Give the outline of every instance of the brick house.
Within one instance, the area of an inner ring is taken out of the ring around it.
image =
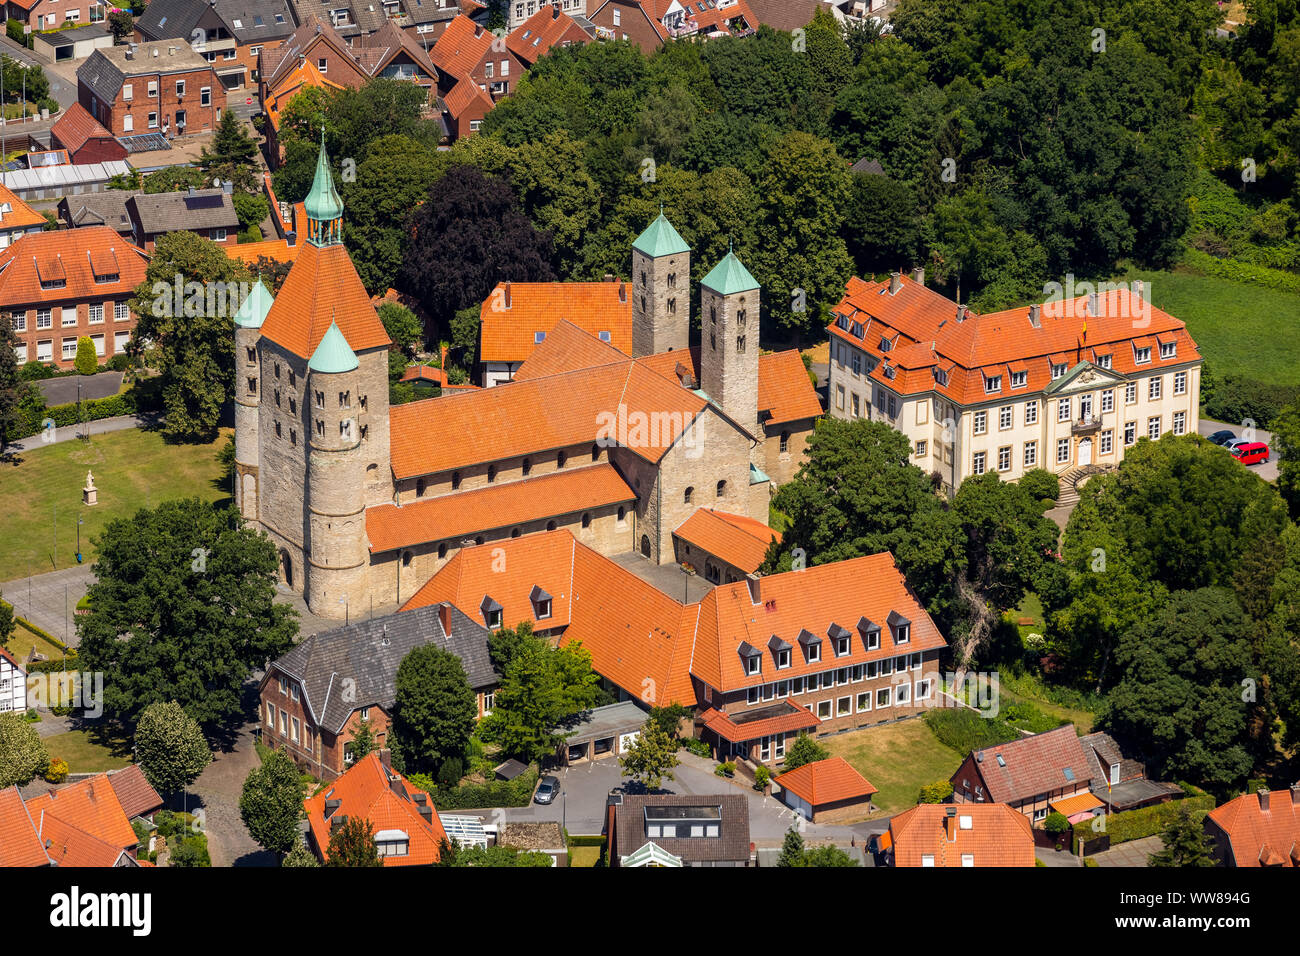
[[[79,103],[75,103],[62,113],[50,130],[51,144],[54,148],[66,150],[71,164],[84,164],[126,159],[128,154],[125,147]]]
[[[97,0],[8,0],[2,5],[7,19],[15,19],[31,27],[32,31],[52,30],[68,22],[87,24],[106,24],[107,13],[111,5],[102,3]]]
[[[390,615],[310,636],[269,665],[259,687],[263,742],[269,746],[284,747],[296,761],[324,779],[342,775],[352,763],[350,745],[363,721],[367,721],[379,747],[385,746],[391,718],[397,669],[409,650],[432,643],[459,656],[477,698],[480,717],[491,711],[497,677],[486,649],[490,631],[449,604],[432,604],[415,612]]]
[[[513,90],[515,82],[527,67],[510,49],[504,40],[466,16],[460,15],[451,22],[430,51],[430,56],[439,73],[438,91],[444,95],[467,76],[489,95],[494,102],[507,95]]]
[[[68,369],[74,364],[78,337],[91,336],[101,363],[124,350],[137,321],[128,304],[135,288],[144,280],[148,256],[106,225],[25,235],[0,253],[0,300],[18,338],[18,362],[39,361]]]
[[[548,5],[544,3],[535,13],[513,27],[507,38],[507,46],[525,66],[529,67],[553,48],[587,44],[594,39],[594,30],[590,31],[566,12],[562,11],[560,1]],[[516,2],[515,7],[523,6],[521,2]],[[574,11],[574,15],[581,15],[581,11]]]
[[[885,866],[901,867],[1035,867],[1036,861],[1032,829],[1026,816],[1003,804],[966,804],[959,807],[941,804],[921,804],[891,818],[888,831],[872,838],[877,857]]]
[[[747,798],[741,793],[722,794],[611,794],[607,800],[606,819],[609,866],[616,867],[668,866],[746,867],[750,865],[752,854]]]
[[[1296,783],[1288,790],[1270,791],[1263,789],[1254,794],[1243,794],[1210,811],[1203,821],[1205,832],[1213,842],[1212,853],[1219,866],[1243,867],[1300,868],[1300,783]]]
[[[191,231],[219,245],[235,245],[238,237],[239,220],[234,206],[231,185],[227,182],[222,188],[196,189],[190,186],[186,191],[131,195],[126,204],[135,243],[149,252],[153,251],[157,238],[172,232]]]
[[[77,70],[79,104],[115,136],[160,132],[170,137],[214,131],[219,122],[227,101],[225,90],[206,58],[194,52],[187,41],[176,39],[96,50]]]
[[[685,4],[679,0],[589,0],[593,9],[587,18],[595,26],[597,39],[630,40],[646,53],[650,53],[668,40],[674,38],[702,38],[721,35],[744,36],[753,33],[759,22],[744,0],[694,0]]]
[[[152,0],[135,23],[135,39],[140,44],[179,38],[191,46],[194,52],[206,60],[225,89],[231,91],[256,86],[259,56],[264,46],[279,44],[295,30],[297,23],[287,0],[240,0],[236,3],[215,0],[205,3],[188,0]]]

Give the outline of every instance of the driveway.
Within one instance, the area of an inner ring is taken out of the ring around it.
[[[75,627],[75,607],[85,594],[93,578],[89,564],[16,579],[2,584],[4,599],[13,606],[17,615],[26,619],[72,647],[78,644]]]
[[[40,433],[21,440],[10,442],[6,447],[6,453],[15,453],[39,448],[44,444],[58,443],[76,438],[79,431],[93,435],[135,428],[142,428],[150,424],[149,416],[127,415],[102,419],[76,426],[67,426],[51,429],[49,433]]]
[[[79,399],[86,401],[105,398],[115,395],[120,391],[124,373],[120,372],[106,371],[87,376],[62,376],[39,381],[37,385],[44,396],[47,406],[51,406],[73,403]]]
[[[1206,437],[1222,429],[1229,429],[1239,436],[1243,435],[1244,427],[1239,424],[1224,423],[1208,419],[1200,419],[1198,426],[1199,434]],[[1267,481],[1275,483],[1278,476],[1278,467],[1275,451],[1268,462],[1247,466],[1251,470]],[[1273,440],[1272,433],[1256,428],[1254,434],[1254,440],[1266,443],[1272,450]]]
[[[1152,836],[1117,845],[1092,857],[1099,867],[1117,867],[1144,868],[1148,866],[1148,856],[1163,849],[1164,845],[1161,836]]]

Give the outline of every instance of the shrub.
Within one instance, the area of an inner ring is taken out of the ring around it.
[[[701,757],[708,758],[712,755],[712,750],[709,744],[705,741],[699,738],[690,737],[692,738],[681,738],[679,742],[682,748],[695,755]]]
[[[923,786],[920,790],[917,803],[928,804],[941,804],[953,794],[953,787],[950,781],[942,780]]]
[[[795,742],[788,747],[784,767],[787,772],[808,764],[828,758],[829,752],[805,733],[800,733]]]
[[[20,375],[23,380],[28,381],[35,381],[47,379],[55,376],[55,369],[51,366],[35,360],[30,360],[23,365],[20,370]]]
[[[1241,423],[1248,419],[1252,420],[1257,428],[1267,428],[1285,406],[1300,400],[1300,387],[1289,385],[1274,385],[1235,375],[1229,375],[1215,380],[1211,395],[1204,400],[1206,414],[1218,420],[1231,423]]]
[[[38,99],[38,109],[45,110],[52,116],[58,113],[61,108],[57,100],[49,97]]]
[[[1073,825],[1073,845],[1076,852],[1079,846],[1107,835],[1113,845],[1163,833],[1174,819],[1180,807],[1185,806],[1193,812],[1199,822],[1216,804],[1212,795],[1185,798],[1134,810],[1109,815],[1104,822],[1104,829],[1093,831],[1093,819],[1084,820]]]
[[[44,771],[50,762],[43,743],[35,728],[28,723],[22,714],[9,712],[0,715],[0,790],[15,785],[27,785],[36,776]]]
[[[67,762],[61,758],[53,756],[50,760],[44,774],[44,779],[48,782],[55,784],[61,783],[68,777],[69,769]]]
[[[535,764],[511,781],[492,780],[480,784],[470,783],[451,788],[439,787],[434,779],[426,774],[413,773],[407,776],[412,785],[429,793],[438,812],[474,809],[528,806],[540,775],[538,768]]]
[[[437,780],[439,786],[445,789],[452,789],[458,786],[464,774],[464,768],[463,761],[457,757],[451,757],[444,761],[438,771]]]
[[[1044,823],[1044,828],[1047,833],[1054,838],[1057,838],[1069,830],[1071,826],[1067,818],[1059,812],[1054,811],[1048,815]]]
[[[761,765],[755,769],[755,778],[754,789],[762,791],[765,790],[771,778],[771,772],[768,767]]]
[[[94,375],[98,370],[98,362],[93,340],[88,336],[81,336],[78,340],[76,355],[74,366],[79,375]]]
[[[736,769],[736,763],[729,761],[718,764],[715,768],[715,775],[722,777],[730,777],[734,776]]]
[[[1059,498],[1060,486],[1058,476],[1042,468],[1035,468],[1025,473],[1019,480],[1018,484],[1036,500],[1048,500],[1055,501]]]

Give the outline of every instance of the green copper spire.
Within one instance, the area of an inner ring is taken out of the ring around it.
[[[343,204],[335,188],[325,148],[324,131],[322,127],[320,148],[312,187],[304,202],[305,210],[308,220],[308,241],[315,245],[320,246],[341,242],[341,225],[343,213]]]
[[[235,324],[245,328],[260,328],[264,321],[273,303],[273,295],[259,279],[241,304],[234,317]]]
[[[331,325],[323,337],[308,363],[309,369],[314,372],[329,374],[341,373],[355,370],[359,364],[357,357],[350,347],[336,322],[332,320]]]
[[[642,234],[633,242],[633,248],[647,256],[653,258],[690,252],[690,247],[666,218],[661,205],[660,214]]]
[[[759,284],[730,248],[728,253],[708,274],[702,281],[702,285],[724,296],[730,295],[759,288]]]

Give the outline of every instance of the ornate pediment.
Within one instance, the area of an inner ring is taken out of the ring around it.
[[[1082,361],[1069,370],[1065,375],[1048,385],[1044,390],[1046,395],[1061,395],[1109,388],[1125,384],[1126,380],[1123,376],[1087,361]]]

